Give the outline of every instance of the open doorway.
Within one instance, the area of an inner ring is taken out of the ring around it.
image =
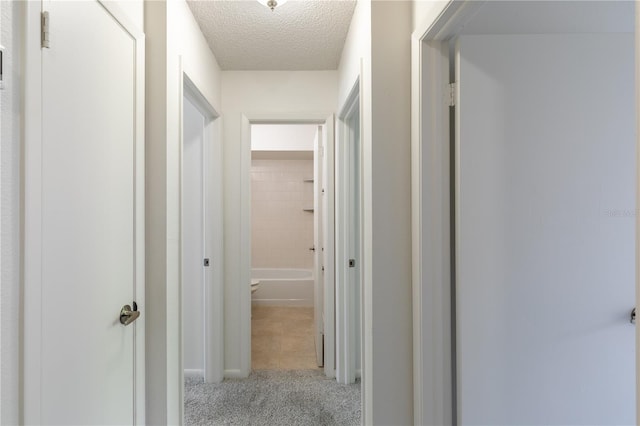
[[[223,379],[222,324],[222,231],[220,153],[219,124],[216,112],[185,74],[184,79],[182,109],[181,236],[182,352],[182,365],[185,378],[208,382],[219,382]]]
[[[321,373],[328,377],[335,377],[335,303],[334,244],[334,193],[333,134],[334,118],[332,114],[313,114],[302,116],[288,114],[269,118],[267,115],[243,116],[242,139],[246,157],[241,168],[249,184],[251,180],[251,157],[252,133],[261,126],[273,130],[273,126],[300,125],[310,125],[311,140],[307,139],[307,161],[311,162],[311,168],[306,169],[304,176],[300,175],[289,186],[308,191],[306,204],[297,206],[297,214],[313,224],[311,231],[311,238],[304,243],[296,256],[307,256],[316,262],[311,264],[311,296],[295,295],[291,297],[284,297],[294,304],[301,304],[303,299],[307,299],[306,304],[312,307],[311,321],[313,326],[311,346],[315,368],[322,366]],[[242,322],[240,337],[246,349],[242,353],[243,371],[249,374],[252,367],[252,336],[259,333],[257,329],[252,330],[251,300],[256,300],[256,305],[280,304],[275,300],[283,298],[280,296],[264,297],[261,278],[252,273],[252,256],[247,256],[243,270],[243,284],[240,311]],[[244,253],[252,253],[251,198],[251,184],[241,196],[245,206],[246,218],[242,221],[244,238],[241,246]],[[254,151],[266,151],[255,155],[273,158],[274,153],[256,146]],[[294,233],[286,229],[275,237],[280,240]],[[252,297],[251,282],[261,281]],[[299,151],[290,147],[285,150],[281,147],[270,151]],[[317,165],[313,167],[313,158],[322,159]],[[286,154],[290,156],[300,156],[300,152]],[[296,288],[298,292],[306,286],[302,285]],[[316,201],[320,195],[323,199],[322,203]],[[307,280],[310,272],[306,272]],[[311,157],[308,152],[314,152]]]
[[[252,370],[272,369],[289,370],[314,369],[322,366],[322,359],[316,356],[317,342],[314,323],[317,294],[315,287],[321,282],[315,279],[316,250],[320,250],[315,230],[316,204],[314,190],[314,139],[317,139],[318,125],[282,125],[263,124],[251,126],[251,254],[252,264],[251,281],[252,305],[251,330]]]
[[[339,118],[340,136],[337,151],[337,163],[336,244],[336,319],[337,341],[336,351],[338,359],[336,374],[338,382],[346,384],[355,382],[356,378],[361,377],[362,340],[361,299],[363,278],[362,257],[362,154],[360,134],[360,108],[359,83],[354,86]]]
[[[628,318],[635,303],[636,153],[634,87],[634,2],[502,2],[453,2],[437,21],[414,37],[415,118],[419,121],[414,128],[414,248],[415,422],[422,424],[475,423],[490,424],[633,424],[636,406],[634,329]]]

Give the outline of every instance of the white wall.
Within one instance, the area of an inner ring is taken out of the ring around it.
[[[372,238],[371,273],[372,313],[370,326],[372,330],[373,383],[386,383],[373,389],[373,420],[380,424],[409,424],[413,422],[412,385],[412,316],[411,253],[410,98],[410,60],[411,4],[407,2],[372,2],[372,119],[371,123],[372,141],[371,166]],[[404,365],[409,368],[398,370],[397,365]]]
[[[313,151],[314,147],[314,138],[317,131],[317,126],[313,125],[298,125],[259,124],[251,126],[251,149],[255,151]]]
[[[412,25],[413,30],[430,25],[438,16],[442,10],[453,0],[413,0],[412,3],[413,8]]]
[[[356,7],[339,68],[339,108],[341,108],[355,82],[360,68],[363,159],[364,267],[363,313],[364,317],[364,347],[363,381],[365,402],[364,423],[391,424],[412,424],[412,356],[410,186],[410,35],[413,26],[410,2],[372,2],[360,1]]]
[[[216,111],[220,111],[220,69],[188,7],[184,0],[145,2],[145,30],[147,41],[146,81],[147,85],[146,158],[146,232],[146,276],[147,280],[146,297],[147,332],[146,336],[147,366],[147,423],[152,424],[177,424],[181,422],[183,385],[179,366],[181,357],[180,324],[173,316],[179,310],[180,280],[179,266],[180,252],[180,110],[182,86],[179,66],[181,57],[184,71]]]
[[[337,87],[337,75],[335,71],[224,71],[222,75],[222,103],[224,114],[224,203],[225,217],[224,221],[225,237],[224,249],[226,254],[224,270],[225,276],[225,372],[226,376],[248,374],[249,365],[243,365],[241,354],[250,352],[250,336],[242,337],[243,320],[240,313],[241,291],[246,290],[250,279],[251,257],[241,251],[242,244],[248,248],[251,243],[250,234],[242,233],[250,228],[250,210],[242,211],[242,205],[250,206],[250,145],[242,139],[243,114],[281,115],[294,113],[298,115],[308,114],[329,113],[336,111]],[[242,175],[243,164],[246,165],[246,176]]]
[[[18,2],[0,2],[0,43],[6,48],[4,58],[4,75],[5,89],[0,92],[1,125],[0,170],[0,343],[0,424],[18,424],[19,414],[19,360],[20,270],[20,225],[21,221],[20,190],[21,100],[20,100],[22,72],[20,65],[20,53],[22,8]]]
[[[314,182],[304,182],[304,179],[312,179],[314,175],[312,153],[309,158],[297,160],[289,159],[253,159],[251,171],[252,249],[252,268],[291,268],[312,269],[314,264],[314,252],[308,249],[314,246],[314,212],[307,212],[302,209],[314,207]]]
[[[346,101],[360,74],[362,68],[367,74],[367,78],[370,77],[371,22],[371,4],[367,1],[358,1],[356,5],[341,57],[338,69],[338,113],[343,108]]]
[[[143,0],[106,0],[106,2],[117,5],[132,22],[139,28],[143,28],[144,16],[144,4]]]

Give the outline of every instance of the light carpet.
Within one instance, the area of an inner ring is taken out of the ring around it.
[[[185,382],[185,425],[360,425],[361,412],[360,397],[360,383],[345,385],[338,384],[334,379],[326,378],[321,370],[298,370],[294,371],[276,370],[259,370],[251,373],[247,379],[228,379],[219,384],[204,383],[202,379],[187,378]]]

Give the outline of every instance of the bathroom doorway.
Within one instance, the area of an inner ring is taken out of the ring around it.
[[[251,128],[251,269],[251,365],[253,370],[275,369],[284,370],[317,369],[323,365],[321,329],[322,313],[322,277],[319,273],[323,244],[320,226],[319,180],[321,173],[317,149],[319,140],[322,136],[320,126],[312,124],[253,124]]]

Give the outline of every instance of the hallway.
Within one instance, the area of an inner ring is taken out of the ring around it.
[[[348,385],[338,384],[335,380],[325,377],[320,370],[278,371],[264,370],[252,372],[248,379],[228,379],[219,384],[207,384],[198,379],[187,379],[185,386],[185,425],[227,425],[231,424],[252,425],[361,425],[360,382]]]

